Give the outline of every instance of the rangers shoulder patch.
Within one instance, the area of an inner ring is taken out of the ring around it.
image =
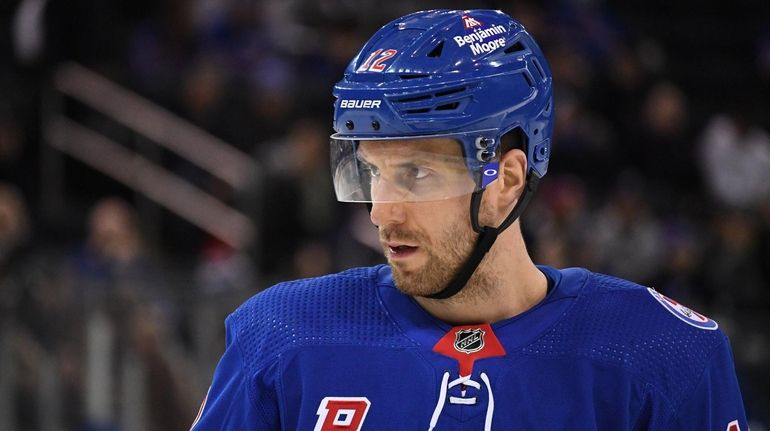
[[[646,288],[652,296],[667,310],[672,314],[684,322],[695,327],[706,330],[714,330],[718,329],[718,323],[711,319],[684,306],[676,301],[661,294],[652,288]]]

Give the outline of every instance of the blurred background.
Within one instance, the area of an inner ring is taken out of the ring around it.
[[[3,0],[0,4],[0,430],[188,430],[224,344],[223,318],[245,299],[275,282],[383,261],[365,207],[336,203],[330,183],[328,149],[332,110],[331,88],[367,37],[387,21],[417,9],[496,7],[516,16],[534,34],[549,58],[555,81],[557,119],[551,168],[524,219],[525,235],[536,262],[558,266],[583,266],[646,284],[715,319],[730,336],[753,431],[770,430],[770,52],[770,8],[766,0],[678,2],[598,0],[500,1],[483,2],[375,0]]]

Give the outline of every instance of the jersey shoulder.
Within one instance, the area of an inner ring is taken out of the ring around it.
[[[241,347],[245,363],[258,368],[290,349],[313,345],[335,345],[346,344],[376,346],[398,346],[405,343],[401,333],[381,306],[375,287],[378,266],[365,268],[355,268],[340,273],[314,278],[291,281],[277,284],[257,294],[248,300],[229,316],[227,324],[231,325]]]
[[[589,272],[588,277],[572,307],[560,322],[527,349],[529,354],[548,355],[572,355],[619,367],[647,384],[654,386],[672,401],[684,396],[687,390],[694,388],[716,349],[727,341],[715,322],[662,295],[654,290],[620,278]]]
[[[648,287],[623,279],[603,274],[589,272],[588,282],[584,290],[585,302],[584,306],[597,312],[605,312],[609,313],[616,309],[622,312],[621,327],[641,327],[653,332],[665,330],[676,330],[676,334],[687,337],[692,333],[704,335],[704,338],[714,338],[718,341],[723,338],[723,334],[719,331],[717,322],[658,292],[653,287]]]

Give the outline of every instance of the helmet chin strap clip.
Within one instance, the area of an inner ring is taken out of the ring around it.
[[[423,297],[433,299],[446,299],[452,297],[462,290],[496,240],[499,234],[511,225],[521,214],[533,196],[540,180],[539,176],[530,171],[527,177],[525,188],[515,206],[499,227],[480,226],[478,218],[484,188],[472,193],[470,209],[471,223],[473,228],[479,235],[473,250],[471,254],[448,285],[441,291]]]

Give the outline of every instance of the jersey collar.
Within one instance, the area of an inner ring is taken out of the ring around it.
[[[549,290],[545,298],[531,309],[511,318],[492,323],[492,328],[507,352],[512,352],[529,344],[561,320],[580,294],[588,278],[588,270],[577,268],[559,270],[546,266],[537,266],[549,279]],[[453,326],[435,318],[427,312],[410,296],[403,294],[395,287],[389,265],[383,265],[377,268],[376,280],[378,293],[385,309],[407,337],[429,350],[430,350]]]

